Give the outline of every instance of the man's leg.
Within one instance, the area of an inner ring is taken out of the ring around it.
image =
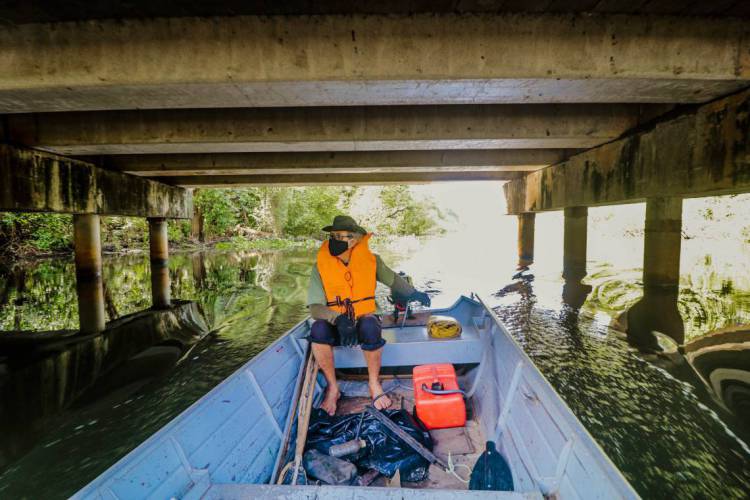
[[[385,342],[382,338],[382,328],[379,319],[373,315],[367,315],[360,318],[357,322],[357,330],[359,339],[368,370],[368,383],[371,397],[374,399],[384,393],[384,392],[379,380],[379,374],[381,366],[382,353],[382,349]],[[381,409],[388,408],[392,403],[388,396],[381,396],[374,404],[376,408]]]
[[[340,396],[340,392],[335,375],[335,368],[333,352],[333,346],[335,343],[335,332],[334,327],[324,320],[317,320],[312,324],[310,337],[312,353],[320,368],[323,373],[327,383],[326,395],[320,407],[330,415],[334,415],[336,410],[338,400]]]

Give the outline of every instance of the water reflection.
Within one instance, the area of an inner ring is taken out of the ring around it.
[[[736,419],[710,400],[693,369],[700,370],[693,353],[693,344],[687,344],[685,356],[676,350],[672,355],[645,356],[629,347],[624,333],[619,335],[609,327],[611,316],[596,311],[590,302],[600,300],[611,304],[619,303],[620,312],[633,302],[633,297],[625,301],[619,292],[610,297],[600,288],[593,287],[590,301],[585,302],[579,314],[575,307],[586,292],[585,286],[573,295],[573,305],[562,301],[555,304],[549,292],[556,285],[565,290],[567,284],[555,277],[534,278],[528,275],[497,292],[495,311],[568,404],[638,491],[646,497],[659,498],[674,496],[682,498],[745,498],[750,477],[750,451],[742,440],[748,436],[748,415],[735,413]],[[745,335],[739,338],[716,340],[707,351],[732,352],[732,363],[713,358],[712,370],[714,381],[731,372],[733,379],[726,380],[722,398],[730,397],[736,412],[747,404],[746,379],[749,362],[746,349],[749,338]]]
[[[9,264],[0,263],[0,330],[49,330],[76,329],[78,324],[78,308],[76,300],[76,292],[75,273],[72,258],[56,260],[46,260],[30,264],[19,263]]]
[[[716,403],[735,417],[738,424],[746,426],[743,430],[750,437],[750,326],[745,325],[716,331],[687,343],[684,348],[684,354],[687,361],[696,372]]]
[[[31,329],[46,330],[52,325],[44,319],[47,304],[53,310],[62,304],[75,305],[75,282],[70,261],[42,261],[39,266],[20,267],[22,288],[6,287],[11,298],[0,311],[7,326],[6,314],[22,318],[23,332],[0,334],[0,431],[5,437],[0,445],[0,471],[10,463],[0,478],[0,497],[66,497],[148,436],[304,316],[303,304],[312,256],[290,252],[285,254],[242,253],[175,255],[169,264],[173,295],[197,300],[168,311],[131,313],[148,307],[151,295],[148,257],[139,255],[105,259],[104,264],[108,315],[120,318],[110,323],[105,334],[81,337],[72,329],[34,334]],[[36,297],[20,315],[15,313],[17,295]],[[53,325],[75,327],[77,319],[74,313]],[[43,480],[50,471],[55,475],[52,481]],[[213,335],[201,339],[212,328]]]
[[[562,293],[562,300],[572,312],[577,312],[586,301],[593,288],[591,285],[582,283],[580,280],[565,280]]]
[[[620,315],[617,319],[620,329],[626,331],[630,343],[642,350],[651,351],[660,351],[661,347],[658,338],[658,334],[666,335],[680,343],[684,341],[684,326],[683,319],[678,309],[678,300],[679,292],[677,288],[653,288],[645,287],[642,299]]]
[[[208,330],[198,306],[193,303],[182,303],[167,311],[135,313],[110,323],[102,334],[81,335],[74,331],[65,331],[4,335],[0,340],[0,354],[3,358],[2,383],[0,387],[0,427],[5,433],[0,445],[0,469],[27,451],[47,431],[55,417],[68,408],[85,406],[92,403],[103,404],[124,399],[153,379],[169,371],[195,344]]]

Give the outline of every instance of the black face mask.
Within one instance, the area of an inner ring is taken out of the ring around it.
[[[345,252],[348,248],[348,242],[334,239],[335,238],[329,238],[329,251],[332,256],[336,256],[340,255]]]

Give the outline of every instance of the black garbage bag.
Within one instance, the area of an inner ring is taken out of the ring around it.
[[[315,449],[327,455],[330,447],[354,439],[361,419],[360,438],[368,444],[355,454],[340,457],[353,463],[361,470],[373,469],[390,478],[399,470],[402,481],[415,482],[427,479],[429,465],[428,461],[394,435],[381,423],[366,412],[340,416],[329,416],[324,410],[316,409],[312,412],[307,438],[306,449]],[[434,447],[429,434],[406,410],[385,410],[381,412],[429,450]]]

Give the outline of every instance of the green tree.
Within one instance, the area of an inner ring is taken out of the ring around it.
[[[382,206],[382,211],[378,225],[378,231],[385,234],[400,235],[412,235],[421,236],[441,232],[436,220],[443,217],[433,202],[418,200],[414,198],[408,186],[404,185],[385,186],[380,193],[380,199]]]
[[[72,246],[73,235],[72,226],[72,216],[61,214],[33,213],[19,213],[5,212],[0,214],[0,247],[16,247],[12,249],[8,249],[11,253],[15,252],[18,248],[25,247],[30,250],[45,251],[43,252],[69,250]]]
[[[148,239],[148,223],[145,218],[113,216],[101,217],[101,236],[103,248],[107,250],[119,251],[125,248],[142,248],[147,245]]]
[[[345,208],[345,204],[340,203],[347,191],[338,187],[317,187],[290,188],[287,201],[286,218],[283,227],[285,235],[296,236],[312,236],[320,233],[321,228],[330,223],[334,216],[342,212]]]
[[[204,217],[206,234],[210,236],[222,236],[227,235],[230,229],[237,224],[238,219],[231,198],[231,194],[228,190],[220,189],[206,189],[200,191],[196,196],[193,203],[200,208]]]
[[[204,232],[209,237],[218,237],[232,235],[239,226],[256,230],[272,232],[273,224],[273,215],[271,211],[271,199],[275,192],[272,188],[237,188],[235,189],[202,189],[197,191],[194,198],[194,204],[201,212],[204,222]]]

